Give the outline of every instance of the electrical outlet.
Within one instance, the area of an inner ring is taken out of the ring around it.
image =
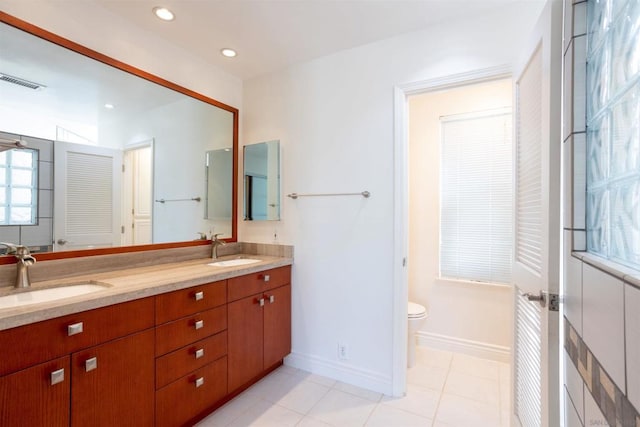
[[[348,345],[345,343],[339,342],[338,345],[338,358],[342,360],[346,360],[349,359]]]

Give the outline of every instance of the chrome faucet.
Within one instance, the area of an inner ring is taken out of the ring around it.
[[[211,241],[212,239],[212,256],[211,254],[212,259],[217,259],[218,257],[217,250],[218,246],[221,246],[226,245],[226,242],[218,239],[218,236],[222,234],[223,233],[213,234]]]
[[[36,260],[30,253],[28,247],[11,243],[0,242],[0,245],[8,247],[6,254],[15,256],[17,260],[16,264],[17,270],[15,285],[15,288],[26,288],[31,286],[28,267],[34,264]]]

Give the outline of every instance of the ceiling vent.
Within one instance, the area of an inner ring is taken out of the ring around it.
[[[35,90],[39,90],[45,88],[46,86],[28,80],[13,76],[2,73],[0,73],[0,81],[3,81],[21,86],[31,89]]]

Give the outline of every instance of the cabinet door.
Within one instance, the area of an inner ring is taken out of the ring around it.
[[[72,354],[73,375],[72,380],[72,426],[114,426],[121,425],[154,426],[154,342],[155,338],[153,328],[114,341]]]
[[[291,350],[291,286],[287,285],[265,292],[264,322],[264,369],[269,368],[282,360]]]
[[[228,369],[229,389],[230,393],[243,385],[261,373],[263,369],[263,307],[260,303],[260,299],[264,302],[262,294],[258,294],[228,304]]]
[[[208,413],[227,393],[227,358],[223,357],[181,378],[158,390],[156,398],[157,427],[165,427],[188,426],[193,425],[193,421],[200,419]]]
[[[63,357],[0,378],[0,426],[30,427],[35,426],[69,426],[69,420],[70,378],[69,357]],[[2,357],[20,357],[15,352]]]

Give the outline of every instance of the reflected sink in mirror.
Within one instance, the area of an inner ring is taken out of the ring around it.
[[[62,299],[91,293],[107,289],[107,285],[96,284],[95,282],[87,282],[71,285],[61,286],[52,288],[33,290],[18,292],[0,297],[0,309],[9,308],[54,301]]]
[[[261,260],[256,259],[243,258],[235,259],[213,262],[206,265],[217,267],[229,267],[246,265],[261,262]]]

